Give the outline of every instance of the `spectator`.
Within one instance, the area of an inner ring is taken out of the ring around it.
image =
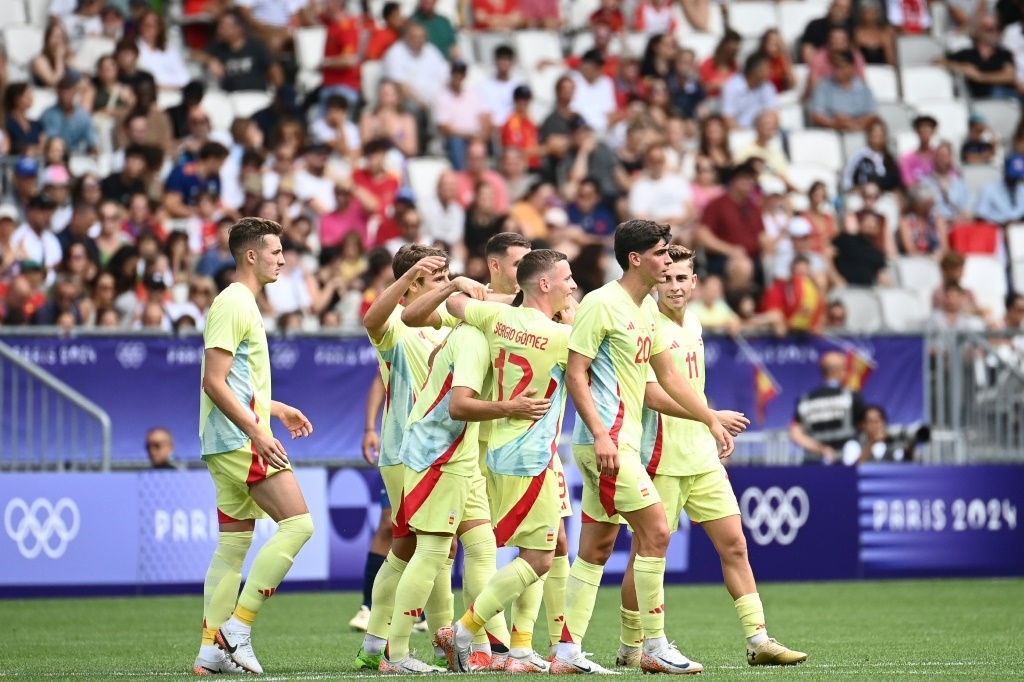
[[[93,100],[93,114],[103,114],[112,117],[125,114],[135,102],[130,87],[118,81],[118,74],[117,63],[113,55],[105,55],[98,60],[95,75],[92,83],[95,94]]]
[[[804,464],[831,464],[836,461],[837,453],[846,442],[856,437],[856,426],[863,418],[866,406],[859,393],[844,386],[847,375],[847,362],[844,354],[837,351],[828,351],[821,358],[820,369],[825,384],[805,394],[798,401],[795,414],[790,426],[790,436],[793,442],[804,451]]]
[[[715,275],[708,275],[700,280],[700,285],[696,290],[697,297],[688,304],[687,311],[695,316],[706,330],[713,333],[725,333],[733,336],[740,332],[741,321],[738,315],[726,302],[721,278]]]
[[[1014,292],[1007,295],[1005,307],[1006,311],[1003,323],[1003,328],[1017,332],[1024,330],[1024,294]],[[1020,336],[1014,338],[1015,345],[1020,346]]]
[[[947,282],[943,287],[943,304],[941,308],[935,310],[929,319],[928,325],[929,331],[941,333],[968,331],[978,332],[984,330],[985,326],[983,320],[969,313],[964,301],[965,292],[962,286],[955,282]]]
[[[51,326],[56,324],[61,314],[68,313],[73,317],[74,325],[83,325],[83,316],[77,301],[81,293],[80,288],[76,280],[66,275],[61,275],[57,280],[51,290],[50,298],[32,314],[31,321],[32,325]]]
[[[755,52],[746,59],[742,76],[738,73],[734,75],[722,86],[721,97],[721,112],[730,128],[751,128],[757,116],[764,112],[774,110],[777,104],[775,88],[769,80],[769,65],[767,53]]]
[[[361,94],[361,86],[360,27],[358,18],[347,15],[345,0],[327,0],[324,6],[325,11],[326,39],[321,67],[322,81],[320,93],[320,101],[323,105],[331,95],[341,95],[352,105],[358,104]]]
[[[550,237],[546,216],[556,196],[551,184],[539,179],[528,190],[522,199],[512,206],[509,216],[517,231],[530,241],[539,241],[547,243]]]
[[[931,189],[923,185],[916,185],[909,190],[908,203],[909,208],[904,214],[900,223],[898,244],[901,255],[932,255],[939,257],[948,247],[948,223],[934,213],[935,197]]]
[[[36,261],[23,261],[20,267],[21,274],[13,276],[8,284],[2,308],[3,312],[2,326],[27,326],[36,309],[45,303],[46,299],[45,295],[33,286],[33,280],[43,281],[42,266]]]
[[[879,0],[863,0],[858,4],[856,22],[853,28],[853,47],[863,56],[866,63],[871,64],[897,66],[896,55],[895,34],[892,27],[886,23],[881,4]]]
[[[939,262],[941,277],[941,282],[932,295],[932,306],[934,310],[944,310],[946,305],[945,297],[947,285],[952,284],[960,285],[964,270],[966,260],[964,256],[958,252],[952,250],[945,252]],[[973,316],[984,317],[985,313],[978,304],[973,292],[968,289],[964,289],[960,298],[960,311]]]
[[[643,156],[643,174],[633,182],[629,192],[629,214],[635,219],[649,220],[670,225],[675,237],[687,236],[696,215],[689,183],[683,176],[665,172],[666,154],[662,145],[656,144],[648,146]]]
[[[464,251],[463,236],[465,225],[465,211],[457,200],[458,188],[458,179],[453,171],[444,171],[438,179],[436,196],[426,198],[423,202],[422,215],[424,226],[424,232],[427,242],[442,241],[451,244],[456,252]]]
[[[437,0],[419,0],[418,6],[411,19],[425,28],[428,41],[436,47],[441,54],[450,59],[460,58],[457,40],[458,36],[457,30],[448,17],[437,13],[436,8]]]
[[[842,448],[842,461],[844,465],[852,466],[866,463],[911,461],[912,451],[899,446],[888,435],[888,419],[885,411],[880,405],[869,405],[865,408],[862,418],[858,424],[859,437],[848,441]]]
[[[849,31],[853,28],[850,0],[833,0],[827,15],[808,23],[800,40],[800,52],[801,60],[806,64],[810,64],[816,51],[825,47],[828,41],[830,30],[834,27],[841,27]]]
[[[391,143],[384,139],[371,139],[363,146],[363,156],[366,167],[355,170],[352,175],[352,184],[368,192],[364,197],[364,207],[369,207],[369,197],[371,196],[376,200],[372,211],[377,217],[382,219],[391,215],[400,187],[400,181],[386,169],[385,160]],[[377,243],[383,242],[382,235],[378,232]],[[394,235],[388,235],[383,238],[389,238]]]
[[[26,222],[17,228],[11,238],[11,247],[17,252],[22,252],[24,261],[33,261],[41,265],[48,281],[52,279],[53,269],[61,262],[63,254],[60,243],[50,228],[55,205],[45,194],[37,194],[28,201]]]
[[[561,8],[558,0],[519,0],[521,13],[525,27],[541,30],[555,31],[560,29],[564,22],[561,16]]]
[[[528,166],[532,169],[539,169],[541,162],[542,147],[539,143],[539,133],[537,125],[531,119],[529,109],[533,96],[529,86],[520,85],[513,92],[513,111],[501,130],[501,142],[504,149],[513,148],[521,150],[526,158]]]
[[[500,130],[507,121],[513,110],[513,95],[515,90],[521,83],[518,78],[513,78],[513,72],[516,56],[514,50],[506,45],[499,45],[494,51],[495,73],[483,81],[479,87],[479,98],[489,116],[489,125],[494,128]]]
[[[876,119],[877,105],[873,95],[864,80],[855,75],[853,55],[849,52],[835,52],[830,55],[830,61],[834,71],[833,76],[822,80],[816,84],[808,105],[811,120],[814,125],[839,131],[850,131],[863,130]]]
[[[843,231],[832,240],[834,269],[833,280],[836,286],[863,286],[888,285],[888,278],[885,272],[886,264],[882,218],[874,213],[866,213],[857,221],[847,222]]]
[[[625,18],[621,8],[620,0],[600,0],[600,6],[589,16],[589,23],[592,30],[596,31],[597,26],[605,26],[613,32],[618,34],[623,32],[626,27]]]
[[[138,67],[138,61],[140,54],[137,42],[129,37],[118,41],[115,47],[114,57],[118,67],[118,81],[132,88],[138,79],[144,76],[151,77],[148,73]]]
[[[616,198],[629,188],[630,181],[623,168],[610,148],[601,141],[582,116],[578,116],[571,124],[572,132],[568,153],[559,163],[556,169],[556,177],[565,197],[572,201],[578,188],[578,183],[587,177],[593,177],[599,182],[602,195],[609,199]]]
[[[738,71],[738,57],[742,41],[742,37],[736,32],[728,29],[717,45],[713,54],[702,62],[699,67],[699,75],[707,97],[718,97],[724,84]]]
[[[706,117],[701,121],[700,136],[698,147],[699,153],[713,162],[720,183],[725,184],[731,175],[731,171],[734,165],[734,161],[729,144],[727,125],[724,118],[719,114],[713,114]]]
[[[766,55],[768,63],[768,78],[778,94],[792,89],[797,82],[788,48],[778,29],[769,27],[762,36],[759,44],[758,51]]]
[[[523,25],[523,16],[519,9],[519,0],[471,0],[470,5],[473,26],[477,31],[504,32],[513,31]]]
[[[694,182],[690,185],[695,209],[702,213],[710,202],[724,193],[725,188],[719,181],[719,176],[716,168],[710,157],[698,154],[694,163]]]
[[[761,259],[765,231],[760,207],[754,198],[757,173],[749,161],[734,170],[726,191],[723,195],[711,201],[704,210],[697,233],[697,243],[703,247],[707,255],[707,269],[712,274],[725,277],[727,291],[745,291],[752,285],[760,286],[763,281],[761,270]]]
[[[779,240],[772,261],[772,273],[774,281],[785,280],[791,276],[793,263],[796,258],[804,258],[807,262],[806,275],[810,277],[823,296],[827,291],[831,264],[820,251],[815,250],[813,228],[806,218],[798,216],[791,219]]]
[[[966,78],[967,89],[973,99],[997,98],[1004,99],[1016,99],[1018,95],[1015,86],[1016,74],[1013,55],[999,44],[999,29],[995,16],[987,15],[979,20],[972,47],[951,54],[937,62]]]
[[[593,28],[593,44],[589,49],[597,50],[604,59],[603,73],[614,80],[620,71],[620,60],[613,45],[614,32],[606,25],[598,22]],[[549,66],[564,66],[572,70],[578,70],[582,59],[582,55],[570,55],[562,63],[550,60],[542,60],[536,64],[538,69],[545,68]],[[648,48],[651,48],[651,41],[648,41]]]
[[[377,198],[365,188],[344,179],[335,186],[335,209],[319,217],[319,236],[321,249],[337,248],[349,234],[356,234],[363,249],[370,243],[369,234],[369,221],[378,208]]]
[[[482,137],[488,125],[489,115],[485,108],[482,98],[473,90],[464,87],[468,67],[463,61],[453,61],[451,65],[451,75],[445,88],[440,91],[434,103],[433,119],[442,136],[448,158],[456,172],[464,170],[466,149],[470,141]]]
[[[1024,155],[1012,154],[1004,162],[1004,178],[985,186],[982,190],[974,212],[977,219],[999,225],[1004,225],[1024,219],[1024,159]]]
[[[650,34],[642,59],[640,67],[640,75],[647,79],[667,79],[673,69],[675,56],[678,51],[678,47],[672,34],[656,31]]]
[[[971,191],[957,172],[953,164],[953,147],[948,141],[942,141],[936,146],[934,154],[934,165],[932,174],[922,179],[922,184],[930,188],[936,197],[934,213],[951,224],[958,223],[969,223],[973,221]]]
[[[334,210],[336,206],[335,201],[335,182],[332,175],[327,168],[329,149],[325,144],[309,144],[303,151],[302,166],[293,176],[295,196],[304,208],[308,208],[314,215],[321,216]]]
[[[327,144],[338,157],[352,161],[358,158],[361,146],[361,140],[358,126],[349,118],[348,113],[350,106],[349,101],[342,95],[332,95],[326,99],[324,116],[315,120],[310,127],[310,132],[314,143]]]
[[[218,142],[207,142],[199,151],[197,160],[180,163],[172,171],[165,182],[163,204],[165,209],[172,217],[186,218],[192,215],[192,209],[196,204],[200,193],[206,192],[219,199],[220,191],[220,171],[228,154],[228,150]]]
[[[73,56],[80,51],[87,37],[98,37],[103,34],[104,28],[100,13],[107,3],[103,0],[79,0],[74,12],[62,18],[60,22],[67,32],[67,44],[70,52]]]
[[[383,59],[382,75],[396,83],[406,104],[414,107],[420,112],[429,111],[438,94],[443,87],[451,71],[445,58],[435,46],[426,42],[426,32],[422,25],[410,21],[405,27],[403,40],[396,43],[388,50]]]
[[[233,8],[221,14],[217,21],[216,38],[206,49],[204,53],[194,52],[193,56],[205,66],[211,78],[219,82],[222,89],[228,92],[243,91],[267,91],[271,85],[279,85],[283,80],[279,65],[274,61],[266,44],[258,39],[247,35],[245,21],[239,9]]]
[[[402,36],[402,30],[406,22],[401,12],[401,5],[397,2],[385,2],[382,11],[383,26],[375,27],[371,32],[363,57],[367,60],[380,60],[390,47],[396,43]]]
[[[573,72],[572,77],[575,86],[573,98],[570,107],[585,119],[590,128],[599,133],[604,133],[618,118],[618,110],[613,81],[602,73],[604,59],[598,51],[590,50],[583,55],[578,70]]]
[[[34,98],[32,91],[27,83],[10,83],[4,93],[4,109],[7,113],[5,123],[5,129],[9,142],[11,155],[38,156],[41,152],[45,136],[42,122],[28,119],[28,112],[32,107]]]
[[[541,143],[546,143],[551,136],[561,136],[566,139],[572,131],[571,124],[576,118],[576,114],[573,108],[576,87],[574,79],[569,76],[561,76],[555,84],[555,105],[552,113],[548,115],[542,123],[539,132],[539,139]]]
[[[27,209],[29,201],[39,191],[38,170],[38,165],[34,158],[24,157],[16,162],[13,169],[13,180],[4,201],[14,206],[19,214],[19,222],[23,222],[27,216]]]
[[[881,191],[877,184],[870,182],[864,185],[861,191],[862,205],[857,211],[847,211],[844,217],[844,228],[852,234],[860,232],[860,225],[869,218],[877,224],[877,229],[871,228],[872,242],[887,258],[895,259],[898,255],[894,233],[898,231],[898,226],[892,226],[888,224],[886,216],[878,210],[877,204],[881,196]]]
[[[918,145],[916,149],[905,154],[900,160],[900,169],[902,181],[905,186],[909,187],[918,183],[931,175],[934,169],[934,159],[935,153],[931,146],[938,124],[937,120],[929,115],[918,115],[913,122],[913,127],[918,137]]]
[[[419,151],[419,136],[415,118],[401,109],[402,101],[398,85],[393,81],[382,79],[378,86],[377,106],[371,111],[364,111],[360,120],[360,139],[364,141],[379,138],[387,138],[404,157],[414,157]]]
[[[5,281],[12,275],[19,260],[23,260],[25,255],[22,251],[15,249],[12,242],[12,236],[20,221],[20,217],[18,211],[11,203],[0,204],[0,282]],[[0,318],[2,318],[2,310],[0,310]]]
[[[176,151],[176,144],[170,119],[158,106],[155,82],[149,74],[143,72],[133,81],[132,88],[136,106],[123,117],[115,127],[115,146],[119,151],[132,142],[163,150],[160,159],[161,164],[164,156],[173,156]],[[114,159],[112,166],[114,170],[120,170]],[[146,123],[140,123],[137,118],[144,118]]]
[[[198,275],[213,277],[222,272],[225,268],[234,267],[234,259],[230,251],[228,241],[230,230],[235,222],[230,218],[223,218],[218,221],[215,245],[204,253],[196,263],[195,270]]]
[[[828,330],[842,332],[846,330],[847,316],[846,306],[839,300],[833,300],[827,304],[825,316],[826,320],[825,325]]]
[[[764,166],[759,178],[760,183],[770,179],[776,179],[784,183],[788,189],[793,189],[788,177],[788,162],[783,152],[778,138],[779,128],[779,120],[777,112],[769,109],[758,114],[753,121],[756,137],[748,146],[737,151],[733,156],[736,162],[741,163],[750,159],[759,159]]]
[[[42,193],[54,204],[54,211],[50,226],[54,233],[64,230],[70,220],[72,211],[70,203],[70,175],[64,166],[53,165],[44,169],[41,180]]]
[[[31,69],[33,81],[39,87],[55,87],[64,76],[71,73],[79,77],[80,73],[74,66],[74,57],[75,53],[70,47],[67,34],[61,22],[51,22],[47,27],[45,32],[42,51],[31,59]]]
[[[499,161],[499,172],[504,181],[511,199],[515,200],[523,196],[535,178],[534,174],[530,173],[522,150],[515,147],[503,147]]]
[[[852,155],[848,162],[843,179],[843,186],[847,191],[862,189],[867,182],[875,183],[884,192],[902,190],[903,186],[898,164],[889,150],[887,127],[882,121],[876,119],[869,123],[866,132],[867,146]]]
[[[138,26],[138,43],[139,52],[138,67],[152,74],[158,87],[162,89],[179,90],[191,81],[191,76],[178,50],[167,50],[167,31],[162,16],[153,10],[148,10],[143,14]]]
[[[466,169],[457,173],[458,188],[457,193],[457,200],[463,208],[468,209],[480,184],[484,183],[491,187],[493,191],[491,199],[494,203],[494,211],[498,214],[505,215],[509,210],[509,200],[508,191],[503,178],[499,174],[488,168],[486,144],[481,141],[474,141],[469,144],[466,153]]]
[[[41,121],[46,137],[61,137],[72,153],[82,153],[95,154],[97,150],[97,135],[88,112],[74,104],[78,80],[76,76],[66,75],[57,84],[57,103],[44,112]]]
[[[603,204],[598,181],[592,177],[586,177],[580,182],[575,199],[567,208],[567,212],[569,223],[580,228],[586,234],[594,238],[610,241],[614,234],[617,224],[613,215]]]
[[[823,331],[824,315],[824,294],[813,279],[809,258],[804,255],[796,255],[791,261],[788,279],[784,278],[776,279],[772,285],[766,290],[761,303],[761,312],[770,312],[775,311],[783,315],[789,332],[819,334]]]
[[[673,104],[688,124],[687,128],[688,134],[692,134],[693,122],[697,117],[699,108],[706,98],[707,94],[701,81],[697,67],[696,56],[692,49],[684,48],[677,51],[672,70],[667,80],[671,99]]]
[[[866,79],[866,63],[863,56],[852,47],[852,41],[849,31],[843,27],[833,27],[828,33],[828,41],[824,47],[816,51],[808,67],[808,74],[803,96],[804,100],[810,99],[818,83],[826,78],[834,78],[835,72],[832,62],[832,55],[838,53],[844,53],[848,52],[853,55],[854,72],[856,76],[862,80]]]
[[[128,208],[127,219],[122,225],[122,229],[137,245],[143,236],[149,234],[156,238],[157,248],[166,235],[163,226],[154,214],[156,202],[152,202],[146,195],[136,194],[132,198]],[[201,191],[196,195],[197,199],[205,193]]]
[[[988,125],[987,120],[983,115],[975,113],[969,117],[969,128],[967,137],[961,147],[961,162],[967,164],[989,164],[996,156],[999,137]]]
[[[182,93],[182,101],[178,104],[167,109],[165,113],[170,121],[173,132],[174,139],[180,141],[188,135],[188,118],[193,109],[200,108],[205,94],[205,84],[201,81],[191,81],[184,86]]]
[[[266,44],[274,54],[279,54],[292,44],[292,31],[295,26],[308,25],[311,21],[310,10],[311,4],[306,0],[237,0],[234,5],[254,36]]]
[[[932,25],[932,21],[928,0],[886,0],[887,16],[889,23],[897,29],[900,33],[917,35],[928,32]]]
[[[104,268],[108,267],[111,258],[121,247],[129,243],[129,236],[121,229],[124,222],[123,210],[120,203],[110,200],[101,202],[98,213],[100,222],[100,230],[95,240],[98,251],[98,262]]]
[[[269,308],[265,313],[274,316],[296,313],[307,315],[312,313],[319,287],[314,278],[302,268],[303,248],[290,240],[284,240],[282,246],[285,263],[277,280],[264,288]]]
[[[390,253],[395,253],[404,246],[425,242],[422,230],[422,221],[419,211],[413,206],[400,211],[396,211],[395,221],[398,229],[398,235],[386,241],[383,245]]]
[[[636,7],[633,19],[633,31],[649,34],[674,34],[676,27],[676,23],[672,8],[673,3],[669,0],[640,0]]]
[[[497,210],[496,201],[496,193],[493,186],[481,180],[476,186],[471,202],[466,209],[466,222],[464,232],[464,240],[469,256],[483,256],[485,246],[489,239],[503,230],[507,220],[507,215]]]

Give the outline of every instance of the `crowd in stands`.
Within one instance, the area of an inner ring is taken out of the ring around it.
[[[925,321],[935,329],[979,329],[1020,322],[1017,297],[993,307],[962,283],[966,259],[983,253],[1003,265],[989,275],[1007,292],[1007,226],[1024,219],[1024,125],[988,120],[977,104],[997,100],[1017,109],[1024,94],[1024,11],[1021,0],[716,2],[712,0],[469,0],[353,3],[336,0],[186,0],[172,13],[154,0],[54,0],[38,29],[37,54],[26,54],[18,23],[4,25],[5,50],[0,66],[4,195],[0,210],[0,319],[3,324],[174,330],[201,328],[213,297],[233,279],[228,229],[243,214],[277,220],[285,227],[285,271],[259,302],[270,330],[351,329],[391,277],[391,253],[412,241],[439,245],[452,255],[452,272],[486,279],[483,246],[494,233],[510,230],[568,254],[582,295],[618,275],[610,250],[615,226],[628,216],[669,223],[675,242],[698,248],[701,280],[692,308],[709,331],[819,332],[848,325],[841,292],[851,287],[914,286],[896,279],[896,262],[911,257],[928,259],[942,278]],[[906,39],[925,38],[940,49],[914,71],[947,77],[951,91],[938,104],[913,97]],[[790,18],[796,5],[807,5],[802,33],[778,20],[752,30],[748,11]],[[880,91],[879,72],[901,78],[903,97]]]

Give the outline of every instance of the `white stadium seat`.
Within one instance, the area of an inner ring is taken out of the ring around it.
[[[28,22],[41,30],[45,28],[49,20],[49,8],[52,0],[26,0],[25,7],[26,5]]]
[[[780,33],[787,46],[793,47],[802,35],[808,23],[813,20],[825,16],[828,11],[828,3],[815,2],[808,0],[802,1],[792,1],[780,2],[778,6],[779,26]]]
[[[562,62],[563,56],[560,36],[554,31],[527,30],[514,33],[514,45],[519,63],[528,73],[537,69],[537,64],[542,61]]]
[[[264,91],[237,91],[229,94],[229,99],[231,103],[231,108],[235,118],[249,118],[259,111],[266,108],[272,102],[272,96],[268,93]]]
[[[759,38],[767,29],[779,27],[779,18],[775,2],[768,2],[757,0],[747,1],[730,3],[730,10],[729,17],[731,28],[746,38]]]
[[[719,40],[719,38],[711,34],[697,33],[684,36],[680,41],[682,47],[693,50],[698,61],[705,59],[712,56]]]
[[[980,191],[987,185],[1000,180],[1003,176],[1002,172],[999,168],[986,164],[967,164],[962,167],[960,172],[962,178],[974,196],[979,196]]]
[[[42,51],[44,33],[42,29],[31,25],[13,25],[3,28],[3,34],[4,48],[8,61],[23,68],[27,73],[28,65],[32,59]]]
[[[955,96],[953,78],[944,68],[936,66],[916,66],[902,68],[902,84],[903,100],[918,108],[921,100],[953,100]]]
[[[568,11],[562,14],[568,21],[570,28],[584,28],[588,27],[590,17],[596,10],[600,8],[600,0],[572,0],[566,4]]]
[[[987,124],[991,127],[1004,143],[1011,139],[1021,118],[1021,106],[1017,100],[999,99],[990,99],[986,100],[973,100],[972,105],[973,113],[979,114],[985,117]]]
[[[436,195],[438,179],[444,171],[449,170],[451,166],[447,159],[436,157],[416,157],[408,160],[407,170],[409,182],[418,202],[427,197]]]
[[[933,293],[942,284],[941,274],[937,263],[933,258],[926,256],[904,256],[896,259],[894,266],[897,281],[901,288],[913,291],[918,295],[923,304],[930,307]]]
[[[181,104],[183,97],[181,90],[158,90],[157,97],[157,105],[159,109],[166,111],[167,109]]]
[[[1000,259],[988,256],[967,256],[961,283],[964,288],[972,291],[979,306],[992,312],[994,318],[1001,319],[1005,311],[1005,297],[1007,293],[1007,283],[1004,265]]]
[[[818,165],[835,172],[840,171],[844,166],[842,145],[839,136],[835,131],[816,128],[791,132],[788,139],[790,158],[793,164],[806,165]]]
[[[799,130],[803,130],[806,126],[803,107],[799,104],[792,104],[782,105],[778,107],[779,120],[781,129],[790,132]]]
[[[917,292],[907,289],[877,287],[875,292],[880,304],[884,326],[888,330],[896,332],[911,332],[923,330],[929,316],[930,308],[925,306]]]
[[[318,71],[323,59],[327,35],[326,27],[321,26],[297,28],[294,35],[295,50],[299,69],[303,71]]]
[[[905,104],[900,102],[879,102],[877,113],[880,119],[884,122],[890,134],[895,134],[902,130],[912,130],[912,120],[915,114],[911,108]]]
[[[115,50],[115,41],[108,38],[96,36],[88,36],[83,41],[81,46],[75,55],[75,64],[83,71],[90,75],[95,74],[96,65],[100,58],[107,55],[112,55]]]
[[[866,134],[862,131],[849,131],[840,135],[843,152],[844,168],[852,156],[857,152],[866,146]]]
[[[837,176],[835,172],[821,166],[813,165],[800,165],[792,164],[789,169],[788,176],[790,183],[802,193],[806,193],[815,182],[820,181],[826,184],[830,198],[836,196],[837,186]]]
[[[376,106],[378,85],[382,77],[382,63],[377,60],[370,60],[362,63],[361,70],[361,88],[362,96],[368,107]]]
[[[0,0],[0,27],[23,25],[28,24],[28,18],[25,3],[21,0]]]
[[[869,64],[866,68],[865,77],[866,83],[877,101],[893,102],[900,101],[898,73],[894,67],[887,65],[879,65]]]
[[[927,114],[935,118],[938,123],[938,137],[959,142],[966,137],[969,127],[969,115],[966,103],[962,100],[955,100],[951,98],[947,100],[926,99],[914,103],[918,113]]]
[[[940,42],[930,36],[920,35],[902,35],[897,38],[897,60],[899,68],[904,71],[909,67],[932,65],[935,60],[944,56],[945,50]]]
[[[846,310],[846,326],[849,331],[856,333],[872,333],[880,331],[883,327],[883,319],[881,306],[878,298],[871,288],[863,287],[834,288],[829,295],[829,300],[842,302]]]
[[[1009,225],[1005,228],[1007,241],[1009,259],[1015,261],[1020,261],[1024,260],[1024,223],[1014,223]]]
[[[57,103],[57,96],[55,90],[47,88],[32,87],[33,99],[33,103],[27,113],[28,118],[32,120],[38,120],[44,111]]]
[[[229,131],[234,119],[234,115],[230,99],[226,93],[219,91],[215,91],[207,90],[201,103],[201,107],[205,113],[209,116],[212,130],[225,132]]]

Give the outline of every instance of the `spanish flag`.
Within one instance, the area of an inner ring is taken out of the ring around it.
[[[846,386],[852,390],[860,392],[877,365],[867,356],[854,347],[850,347],[846,349],[847,369],[847,375]]]
[[[765,420],[766,410],[767,404],[779,395],[780,389],[772,376],[761,364],[755,363],[753,366],[754,376],[755,398],[755,412],[758,423],[763,424]]]

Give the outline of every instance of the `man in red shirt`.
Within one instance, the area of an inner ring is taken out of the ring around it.
[[[496,32],[506,32],[522,27],[523,19],[518,0],[472,0],[471,5],[473,24],[476,30]]]
[[[391,147],[391,142],[385,138],[377,138],[367,142],[363,148],[363,156],[365,160],[365,167],[355,170],[352,175],[352,181],[353,185],[364,190],[373,196],[377,202],[377,209],[373,214],[381,221],[376,240],[377,245],[396,235],[386,235],[383,240],[380,233],[384,223],[393,215],[395,199],[400,187],[399,180],[385,169],[385,160],[387,153]]]
[[[391,1],[384,4],[382,15],[384,26],[374,26],[367,45],[364,58],[368,60],[380,60],[391,46],[401,38],[402,32],[406,19],[402,16],[400,3]]]
[[[761,303],[761,312],[778,311],[784,316],[788,328],[790,332],[819,334],[823,331],[824,313],[824,295],[811,278],[810,263],[806,256],[797,255],[791,266],[791,277],[787,280],[777,279],[765,293]]]
[[[726,192],[712,201],[705,207],[697,233],[697,242],[704,247],[707,254],[709,273],[724,277],[728,291],[748,291],[753,283],[760,287],[763,282],[763,269],[761,263],[763,242],[766,236],[760,202],[755,193],[757,185],[757,172],[752,163],[748,160],[734,169]]]
[[[611,52],[611,43],[614,36],[613,29],[601,19],[593,23],[594,49],[600,53],[604,60],[604,64],[602,70],[603,74],[614,80],[618,77],[620,58]],[[577,71],[582,61],[582,56],[574,55],[565,59],[565,65],[570,69]]]
[[[345,0],[327,0],[325,7],[324,22],[327,28],[327,34],[321,70],[323,78],[319,104],[323,107],[328,97],[337,94],[344,96],[352,107],[358,103],[361,92],[361,66],[362,59],[359,53],[360,39],[360,23],[358,19],[347,14],[345,7]]]
[[[543,149],[539,142],[538,128],[529,115],[529,107],[532,100],[532,92],[528,85],[519,85],[513,92],[513,112],[502,128],[501,133],[502,146],[521,149],[526,157],[529,168],[536,169],[540,168]]]

